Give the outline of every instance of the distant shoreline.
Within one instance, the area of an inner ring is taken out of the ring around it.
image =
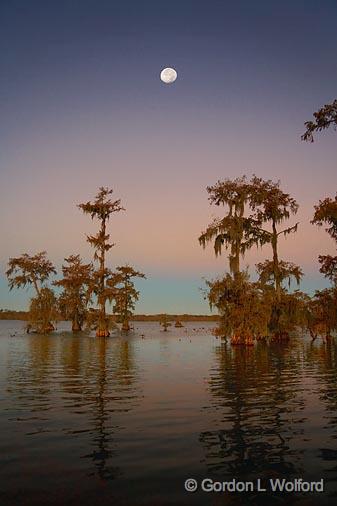
[[[167,314],[168,321],[219,321],[219,315],[208,315],[176,314]],[[0,320],[17,320],[26,321],[28,316],[28,312],[22,311],[0,310]],[[133,321],[141,322],[142,321],[160,321],[162,317],[162,314],[140,314],[138,315],[133,315],[131,319]],[[113,317],[115,315],[110,315]]]
[[[199,315],[183,314],[179,315],[167,314],[167,319],[170,321],[178,321],[176,320],[183,321],[218,321],[220,316],[216,315]],[[135,315],[130,319],[133,321],[160,321],[163,315],[159,314],[155,314],[153,315]]]

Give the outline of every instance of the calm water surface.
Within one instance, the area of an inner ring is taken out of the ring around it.
[[[22,332],[22,322],[0,321],[0,505],[25,504],[29,505],[56,504],[162,505],[175,504],[187,505],[294,504],[298,505],[337,504],[337,377],[336,344],[296,340],[290,345],[258,345],[250,349],[232,348],[209,333],[213,325],[202,323],[189,323],[182,329],[171,328],[167,333],[160,331],[158,323],[136,323],[135,333],[126,338],[119,336],[103,339],[84,335],[73,337],[62,324],[57,334],[48,336],[26,335]],[[222,481],[280,477],[325,480],[325,494],[238,494],[197,492],[193,494],[184,491],[184,481],[191,477],[200,480],[207,477]]]

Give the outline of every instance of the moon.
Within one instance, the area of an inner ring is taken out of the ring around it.
[[[160,75],[160,79],[166,84],[170,84],[174,82],[177,78],[177,73],[175,69],[171,68],[165,68],[161,71]]]

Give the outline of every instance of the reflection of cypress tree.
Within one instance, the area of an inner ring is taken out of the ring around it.
[[[26,420],[31,420],[36,419],[36,427],[39,432],[43,432],[42,427],[47,419],[47,413],[54,404],[54,394],[55,390],[54,385],[50,378],[51,374],[51,366],[54,362],[57,355],[57,345],[55,340],[46,335],[31,335],[26,338],[27,349],[25,349],[24,358],[21,352],[16,347],[9,353],[8,372],[8,390],[15,408],[15,412],[20,411],[24,416]],[[37,414],[43,412],[42,417]]]
[[[215,431],[205,432],[200,435],[200,440],[206,447],[206,463],[209,470],[224,475],[242,477],[265,476],[271,472],[287,475],[294,475],[296,471],[296,454],[290,450],[288,443],[298,432],[294,426],[294,412],[301,409],[302,403],[296,393],[298,370],[295,359],[291,361],[287,354],[287,349],[279,350],[274,354],[272,348],[261,346],[251,349],[233,349],[224,344],[216,349],[217,361],[216,373],[210,378],[210,390],[213,400],[213,409],[225,411],[222,420],[223,427]]]
[[[116,387],[117,391],[117,395],[112,395],[112,402],[120,402],[121,396],[123,401],[122,412],[128,412],[132,407],[131,400],[138,398],[138,394],[135,394],[134,383],[135,379],[134,368],[134,363],[131,351],[131,343],[125,340],[120,340],[113,343],[118,349],[113,351],[112,356],[109,355],[109,364],[107,367],[107,348],[112,342],[101,339],[95,343],[97,354],[98,375],[97,373],[97,391],[95,396],[94,409],[94,436],[92,440],[94,449],[91,453],[84,456],[84,458],[91,458],[95,466],[99,477],[104,480],[112,480],[122,473],[118,468],[109,464],[116,453],[116,449],[112,448],[114,436],[114,430],[109,423],[111,419],[111,413],[122,411],[116,407],[110,410],[109,405],[111,402],[111,387]]]
[[[80,377],[81,369],[81,362],[80,364],[81,356],[81,348],[83,345],[79,339],[75,339],[71,338],[63,343],[63,346],[61,352],[61,359],[63,363],[64,371],[66,378],[74,376]],[[67,387],[67,383],[65,383],[65,387]],[[66,390],[69,391],[71,394],[71,390]],[[83,381],[80,382],[83,384]]]
[[[49,394],[51,393],[53,388],[51,383],[49,381],[49,368],[55,357],[56,349],[56,342],[48,336],[44,335],[38,335],[29,337],[29,344],[30,360],[29,367],[27,367],[25,378],[25,382],[27,385],[27,394],[32,396],[32,389],[33,387],[34,409],[42,409],[42,405],[40,405],[38,401],[39,399],[43,403],[44,409],[48,409],[52,403],[52,401]]]
[[[94,467],[92,474],[97,475],[104,480],[114,479],[121,471],[111,463],[117,454],[115,438],[117,433],[123,429],[120,417],[132,410],[139,398],[139,391],[137,387],[137,373],[133,353],[133,342],[122,339],[111,340],[86,338],[78,339],[69,334],[59,340],[48,336],[32,335],[27,337],[28,351],[26,361],[22,362],[22,356],[15,347],[9,356],[8,371],[8,386],[16,413],[18,405],[30,429],[38,432],[51,431],[64,434],[68,439],[79,438],[79,443],[74,444],[74,449],[83,447],[77,457],[88,459],[88,467]],[[36,422],[30,422],[27,416],[31,417],[31,411],[35,411]],[[76,460],[76,452],[70,457]],[[43,417],[38,413],[43,411]]]
[[[94,440],[98,448],[92,452],[91,457],[97,469],[98,474],[101,479],[114,479],[119,473],[118,469],[108,465],[107,461],[111,459],[113,453],[110,447],[111,440],[109,431],[106,428],[107,415],[105,407],[105,396],[107,387],[106,370],[106,341],[102,338],[99,343],[99,362],[98,381],[97,385],[98,389],[95,411],[96,411],[94,420],[95,422],[95,432],[96,432]]]
[[[120,341],[119,358],[117,363],[117,367],[116,376],[118,381],[120,385],[131,386],[134,380],[134,376],[133,372],[134,366],[133,357],[130,348],[130,343],[126,340]]]
[[[329,340],[318,343],[311,343],[307,345],[306,353],[305,355],[307,364],[314,369],[315,378],[319,386],[320,394],[320,398],[325,404],[325,406],[331,418],[329,422],[337,435],[337,394],[337,344],[334,340]]]
[[[320,457],[324,463],[324,467],[331,482],[337,482],[337,452],[335,443],[337,436],[337,342],[330,340],[319,343],[312,343],[307,346],[306,353],[306,360],[314,374],[319,387],[319,393],[320,399],[325,405],[326,413],[323,419],[328,420],[324,428],[327,432],[325,434],[329,439],[328,445],[324,442],[324,431],[322,434],[322,442],[320,442],[321,448],[319,448],[320,453]],[[337,493],[336,489],[333,496]]]

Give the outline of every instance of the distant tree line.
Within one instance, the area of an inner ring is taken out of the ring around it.
[[[119,200],[111,201],[112,189],[101,187],[93,202],[89,202],[77,205],[85,214],[89,214],[92,219],[98,219],[100,226],[97,234],[87,236],[87,240],[94,250],[94,261],[85,265],[79,255],[72,255],[65,259],[62,269],[63,278],[48,284],[51,275],[57,274],[54,266],[44,251],[32,256],[25,253],[18,257],[9,258],[7,274],[10,289],[31,286],[35,289],[35,295],[30,302],[27,330],[42,333],[46,333],[54,330],[56,321],[60,317],[71,320],[73,332],[81,331],[84,325],[88,328],[96,330],[96,335],[103,337],[108,336],[115,319],[108,316],[106,312],[107,301],[113,304],[113,311],[122,325],[122,329],[127,332],[130,328],[129,322],[135,303],[139,297],[139,292],[135,289],[133,278],[145,278],[144,274],[127,265],[117,266],[114,272],[106,266],[106,254],[115,245],[109,242],[110,236],[107,231],[107,226],[110,216],[114,213],[124,210]],[[51,286],[56,286],[62,289],[61,293],[58,298]]]
[[[6,309],[0,309],[0,320],[24,320],[24,322],[27,318],[27,313],[24,311],[18,311]]]
[[[165,314],[167,315],[159,314],[132,314],[130,317],[130,322],[162,322],[164,317],[171,322],[216,322],[219,320],[219,316],[216,314]],[[28,313],[27,311],[18,311],[6,309],[0,309],[0,320],[22,320],[26,321]],[[120,316],[113,314],[109,314],[109,318],[111,318],[114,322],[118,320]],[[63,316],[63,318],[68,321],[72,319],[71,318]],[[58,315],[61,317],[61,314]]]

